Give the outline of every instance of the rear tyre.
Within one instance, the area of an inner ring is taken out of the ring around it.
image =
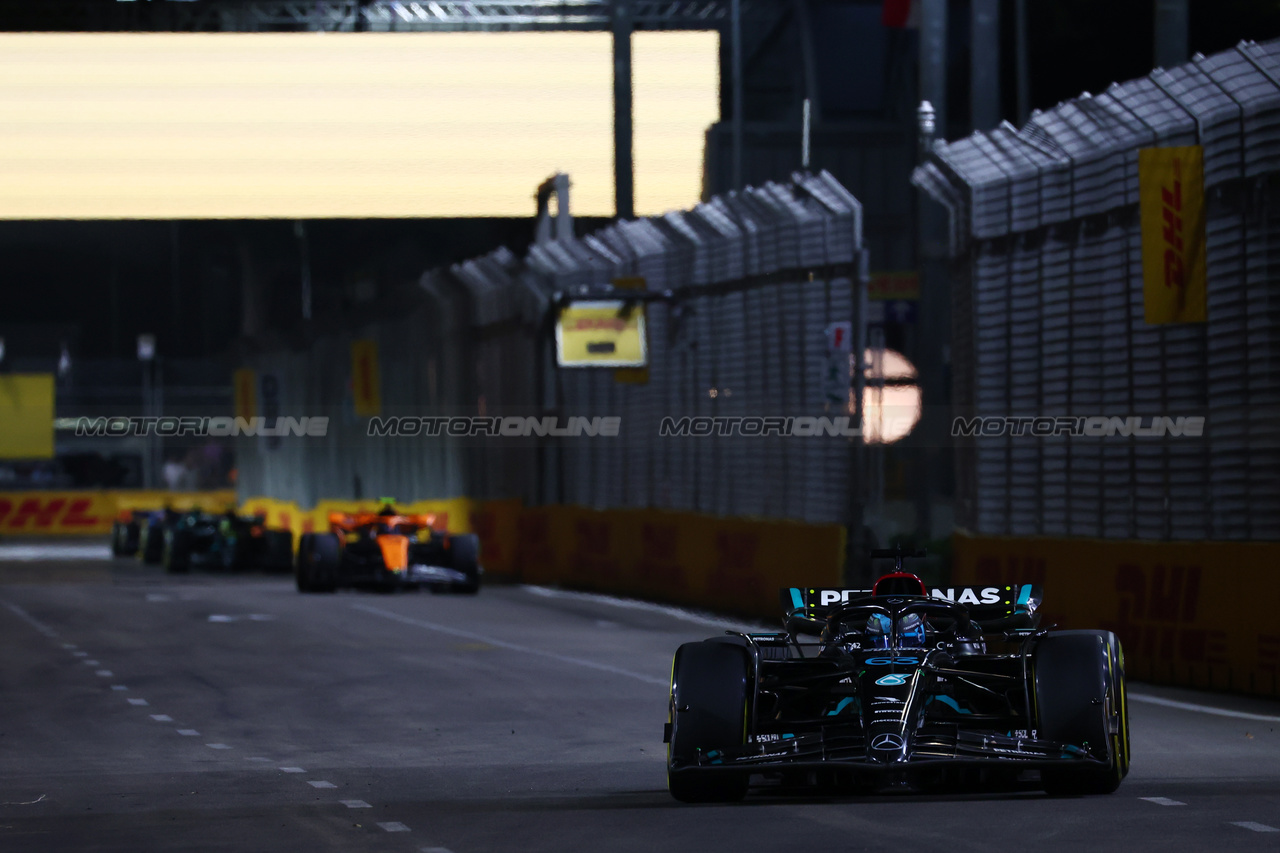
[[[119,521],[113,522],[111,537],[111,548],[113,556],[126,556],[132,553],[128,548],[128,543],[129,533],[127,524]]]
[[[187,573],[190,568],[191,537],[188,530],[165,530],[163,541],[162,562],[166,571],[170,573]]]
[[[1123,653],[1116,635],[1105,631],[1065,631],[1048,635],[1037,644],[1034,655],[1038,737],[1086,749],[1092,757],[1104,761],[1105,765],[1051,767],[1042,771],[1042,783],[1050,794],[1108,794],[1116,790],[1129,770],[1129,733]]]
[[[669,717],[671,737],[668,749],[668,786],[672,797],[683,802],[729,802],[741,800],[747,793],[749,778],[748,773],[733,773],[711,768],[689,766],[700,757],[713,757],[718,750],[742,746],[745,742],[751,672],[746,650],[735,644],[709,641],[683,644],[677,651],[673,664]]]
[[[340,557],[337,538],[332,534],[305,533],[301,536],[295,567],[295,575],[297,587],[300,592],[333,592],[336,588],[337,569]]]
[[[466,574],[467,580],[453,586],[455,591],[466,594],[477,594],[480,587],[479,540],[475,534],[458,534],[450,536],[451,567]]]

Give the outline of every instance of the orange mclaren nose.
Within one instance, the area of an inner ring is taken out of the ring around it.
[[[385,566],[389,571],[401,572],[407,570],[409,540],[407,536],[396,534],[385,534],[378,537],[377,541],[382,553]]]

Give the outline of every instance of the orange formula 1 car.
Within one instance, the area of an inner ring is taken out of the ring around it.
[[[483,571],[479,563],[478,538],[470,534],[450,534],[433,530],[434,515],[401,515],[388,500],[376,513],[331,513],[329,533],[307,533],[302,535],[296,561],[297,588],[303,592],[330,592],[340,587],[368,588],[427,587],[436,593],[451,590],[466,593],[477,593]]]

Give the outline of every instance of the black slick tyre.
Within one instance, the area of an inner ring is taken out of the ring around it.
[[[683,644],[677,651],[673,663],[669,720],[671,728],[668,749],[668,786],[672,797],[683,802],[729,802],[741,800],[747,792],[749,775],[714,766],[704,767],[694,766],[699,758],[715,760],[716,753],[726,748],[742,746],[745,741],[751,680],[750,665],[745,649],[736,644],[709,641]]]
[[[1114,633],[1103,631],[1065,631],[1048,635],[1037,644],[1034,653],[1034,675],[1038,737],[1087,749],[1091,757],[1103,762],[1074,766],[1068,762],[1042,771],[1043,786],[1051,794],[1077,795],[1113,793],[1129,770],[1129,725],[1122,649]]]
[[[297,589],[301,592],[333,592],[336,588],[336,578],[340,556],[337,538],[332,534],[305,533],[301,537],[295,565],[295,574]]]
[[[454,591],[466,594],[477,594],[480,586],[479,539],[475,534],[457,534],[450,536],[450,563],[452,568],[465,574],[468,580],[453,585]]]

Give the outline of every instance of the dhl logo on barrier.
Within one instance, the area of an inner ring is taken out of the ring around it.
[[[109,529],[113,516],[114,501],[102,494],[11,493],[0,495],[0,533],[7,534],[34,533],[54,534],[67,533],[100,533]]]
[[[1204,204],[1203,149],[1199,146],[1142,149],[1139,153],[1139,178],[1144,280],[1144,312],[1148,324],[1206,322],[1206,252]]]
[[[1087,540],[956,536],[954,582],[1006,583],[1018,580],[1041,584],[1045,591],[1043,621],[1067,628],[1100,628],[1116,632],[1123,643],[1131,676],[1152,681],[1280,695],[1280,636],[1269,630],[1271,604],[1280,593],[1280,577],[1272,570],[1280,551],[1275,543],[1159,543]]]

